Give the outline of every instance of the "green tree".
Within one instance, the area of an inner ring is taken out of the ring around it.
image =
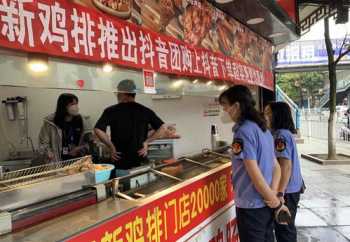
[[[314,107],[316,102],[316,98],[319,98],[321,94],[319,89],[323,89],[325,81],[327,77],[326,73],[320,72],[296,72],[294,73],[282,73],[277,75],[277,83],[284,92],[295,102],[302,106],[305,100],[311,97],[311,106]]]
[[[330,96],[329,105],[330,111],[329,115],[328,124],[328,159],[333,160],[337,158],[336,145],[336,100],[337,78],[337,66],[341,59],[350,53],[350,49],[349,42],[350,40],[348,34],[346,33],[343,41],[339,51],[335,57],[335,51],[330,38],[329,19],[328,17],[324,19],[325,37],[325,41],[328,57],[328,70],[330,86],[329,91],[329,98]]]

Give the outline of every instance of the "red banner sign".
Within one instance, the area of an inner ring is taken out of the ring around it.
[[[45,53],[49,55],[87,61],[112,63],[123,66],[185,76],[195,76],[213,79],[230,81],[256,85],[272,89],[273,83],[271,71],[265,71],[252,65],[236,60],[231,57],[199,47],[195,47],[175,38],[159,34],[125,21],[77,4],[70,3],[66,0],[1,0],[0,5],[0,46],[24,51]]]
[[[151,241],[159,242],[162,241],[175,241],[185,235],[208,218],[233,200],[233,195],[231,181],[231,166],[220,171],[181,188],[177,190],[123,215],[119,216],[67,240],[70,242],[103,242],[134,241],[144,242]]]

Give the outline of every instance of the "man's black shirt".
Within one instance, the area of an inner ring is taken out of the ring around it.
[[[147,137],[148,131],[150,125],[154,130],[158,130],[163,125],[163,121],[150,109],[136,102],[130,102],[126,103],[122,103],[106,108],[94,127],[106,131],[107,126],[110,126],[111,132],[111,140],[115,147],[117,152],[121,152],[120,159],[115,163],[117,169],[130,169],[139,166],[146,158],[138,156],[138,151],[143,148],[143,144]]]

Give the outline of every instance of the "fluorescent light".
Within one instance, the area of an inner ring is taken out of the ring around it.
[[[174,88],[178,88],[182,86],[183,84],[183,80],[179,80],[175,81],[173,84],[172,82],[172,87]]]
[[[103,72],[109,73],[112,72],[113,68],[113,66],[109,64],[104,64],[102,68]]]
[[[221,4],[232,2],[235,0],[214,0],[218,3],[222,3]]]
[[[212,85],[213,81],[209,81],[205,84],[208,86]]]
[[[198,83],[198,79],[195,79],[192,83],[194,84]]]
[[[267,37],[271,38],[280,37],[285,35],[287,34],[282,32],[279,32],[271,34]]]
[[[218,90],[222,91],[226,89],[227,87],[227,85],[223,85],[219,87]]]
[[[264,22],[264,18],[257,17],[259,18],[252,18],[246,21],[248,22],[245,22],[249,25],[254,25],[259,24]]]
[[[38,60],[34,60],[29,62],[29,67],[31,71],[38,73],[46,72],[48,69],[48,64],[44,61]]]
[[[38,54],[34,54],[30,53],[32,54],[28,54],[28,67],[30,71],[37,73],[42,73],[47,71],[48,69],[48,58],[46,55]]]

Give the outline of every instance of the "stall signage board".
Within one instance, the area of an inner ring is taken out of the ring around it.
[[[193,37],[197,41],[200,36],[200,43],[210,43],[203,37],[210,31],[204,31],[201,36],[185,32],[187,42],[179,38],[161,33],[121,19],[92,7],[88,7],[78,4],[71,0],[1,0],[0,5],[0,47],[9,48],[29,52],[43,53],[53,56],[100,63],[106,62],[130,68],[153,70],[157,72],[193,77],[198,77],[261,86],[266,88],[273,89],[273,78],[271,70],[272,48],[271,44],[236,22],[231,22],[223,14],[210,10],[211,22],[215,17],[220,32],[210,37],[216,39],[224,36],[221,41],[213,41],[209,44],[211,49],[194,43]],[[203,6],[194,5],[186,8],[185,14],[192,9],[196,11],[206,11]],[[193,11],[182,17],[192,20]],[[231,33],[227,28],[233,28]],[[231,34],[225,37],[226,32]],[[93,2],[102,2],[97,0]],[[217,29],[213,28],[212,32]]]
[[[139,241],[141,242],[154,241],[158,242],[163,241],[180,241],[186,238],[197,236],[201,233],[201,228],[205,227],[205,223],[214,219],[214,215],[232,205],[234,199],[230,177],[231,177],[231,168],[229,166],[221,170],[184,186],[151,202],[137,208],[123,215],[118,216],[78,234],[65,241],[72,242],[104,242]],[[237,241],[233,235],[234,233],[235,214],[229,213],[230,218],[226,218],[225,225],[229,224],[230,237],[232,242]],[[207,233],[204,229],[202,233]]]
[[[154,73],[153,71],[145,70],[143,70],[143,74],[144,88],[144,92],[150,94],[156,94],[156,86],[155,82]]]

